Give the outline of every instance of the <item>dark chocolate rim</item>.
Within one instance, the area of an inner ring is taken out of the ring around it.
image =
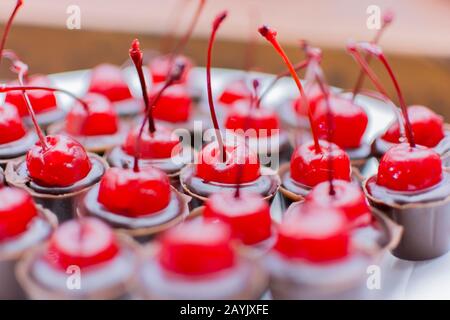
[[[436,206],[444,205],[445,204],[450,203],[450,195],[445,198],[441,200],[433,201],[422,203],[419,202],[415,203],[400,204],[396,203],[389,203],[391,204],[386,203],[381,199],[376,198],[370,194],[367,185],[369,180],[375,176],[372,176],[366,179],[365,179],[362,185],[363,190],[365,194],[369,201],[378,205],[378,206],[385,207],[393,208],[399,210],[406,210],[412,208],[428,208]],[[450,173],[450,168],[444,168],[444,172]]]
[[[179,170],[171,173],[165,172],[169,178],[175,178],[179,177],[180,173],[183,168],[189,164],[190,163],[186,163]],[[152,159],[139,159],[140,164],[141,165],[145,167],[146,165],[151,166],[153,161]],[[187,149],[191,151],[192,153],[192,158],[191,160],[196,158],[198,153],[195,149],[190,146],[183,146],[183,149]],[[114,148],[112,148],[105,153],[103,157],[104,157],[105,161],[107,161],[110,167],[115,167],[108,160],[110,153],[115,147],[120,147],[118,146],[114,146]],[[165,160],[163,159],[154,159],[157,160]],[[166,158],[164,159],[168,159],[170,158]],[[163,171],[165,170],[159,169]]]
[[[158,225],[146,227],[142,227],[133,229],[124,227],[114,227],[112,223],[108,220],[91,213],[86,210],[87,215],[97,218],[109,224],[117,233],[122,234],[133,237],[141,237],[154,235],[161,232],[166,230],[173,226],[174,226],[189,218],[190,214],[188,206],[190,199],[189,197],[179,192],[173,187],[171,185],[171,191],[177,196],[177,200],[180,204],[180,210],[176,216],[170,220]],[[110,212],[114,215],[116,213]]]
[[[17,155],[17,154],[9,158],[0,158],[0,165],[4,165],[11,161],[14,161],[19,158],[23,156],[27,153],[28,149],[26,147],[24,151],[24,152],[20,154]],[[27,135],[34,135],[35,137],[35,138],[33,142],[29,144],[30,149],[38,139],[37,135],[32,131],[27,131],[25,136],[22,137],[17,140],[10,142],[7,144],[12,144],[20,142],[20,140],[24,139]]]
[[[41,206],[42,205],[35,204],[39,217],[45,220],[50,226],[52,230],[52,231],[56,229],[58,225],[58,220],[56,216],[52,211]],[[21,251],[14,254],[8,255],[0,256],[0,263],[1,261],[12,260],[17,260],[21,258],[27,251],[32,250],[32,247],[36,244],[34,244],[29,248]],[[50,237],[52,232],[50,232],[48,236],[49,237]]]
[[[44,287],[32,277],[30,272],[33,262],[37,258],[45,251],[48,245],[48,241],[28,251],[18,263],[15,270],[17,280],[26,293],[31,299],[40,300],[64,300],[78,298],[75,296],[67,295],[65,292],[55,291]],[[135,272],[131,272],[129,276],[121,282],[95,292],[78,297],[79,298],[83,299],[104,300],[110,300],[119,298],[132,290],[136,284],[135,277],[139,262],[135,264]],[[140,249],[137,243],[130,238],[124,235],[117,234],[119,244],[134,253],[138,262],[139,254]]]
[[[209,198],[207,197],[201,196],[191,191],[181,178],[181,173],[180,175],[180,183],[182,187],[184,192],[191,197],[201,201],[203,202],[207,200]],[[277,179],[277,188],[270,194],[264,197],[263,198],[263,199],[268,201],[274,197],[277,193],[280,188],[281,184],[281,182],[276,172],[273,172],[273,174],[269,174],[273,177]],[[272,171],[274,171],[269,168],[262,165],[260,170],[264,170],[268,173]],[[180,173],[192,166],[195,165],[191,163],[191,164],[186,165],[180,172]]]
[[[252,269],[249,287],[233,296],[223,297],[223,299],[230,300],[245,300],[252,299],[252,300],[261,298],[268,286],[268,275],[264,268],[260,264],[259,262],[244,255],[237,251],[237,257],[240,263],[247,263]],[[142,248],[142,261],[147,261],[147,259],[154,259],[157,254],[158,243],[150,242]],[[158,293],[151,293],[140,283],[137,291],[139,296],[145,299],[170,299],[170,297],[162,296],[158,295]],[[141,268],[139,275],[142,273]]]
[[[65,124],[64,121],[61,121],[50,125],[47,129],[48,134],[62,134],[70,136],[82,144],[86,151],[97,153],[103,153],[113,148],[118,145],[117,141],[106,143],[104,145],[96,147],[90,147],[86,141],[99,138],[99,136],[75,136],[68,133],[63,129]],[[123,138],[121,142],[125,140],[126,136],[131,125],[130,121],[125,119],[119,119],[119,127],[118,131],[114,134],[110,135],[99,135],[102,137],[110,137],[116,140]]]
[[[24,156],[23,156],[14,161],[10,161],[7,166],[5,172],[5,177],[8,184],[26,191],[34,197],[42,199],[62,199],[72,197],[81,194],[85,192],[94,186],[97,182],[79,190],[72,192],[57,195],[53,194],[46,194],[37,192],[33,189],[26,185],[26,183],[17,174],[15,168],[21,163],[26,160]],[[88,157],[93,158],[100,162],[103,166],[106,171],[109,167],[108,163],[101,157],[97,154],[88,152]]]

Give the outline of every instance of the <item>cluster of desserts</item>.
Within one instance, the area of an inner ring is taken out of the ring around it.
[[[134,40],[129,51],[140,94],[133,94],[120,66],[102,64],[91,71],[86,93],[79,97],[69,91],[53,87],[45,75],[28,75],[28,67],[12,50],[4,50],[7,34],[15,15],[22,4],[19,0],[7,24],[0,49],[1,57],[9,61],[18,81],[0,85],[5,98],[0,107],[0,283],[0,298],[90,298],[103,299],[132,298],[256,299],[269,290],[273,298],[303,298],[358,297],[365,282],[366,268],[388,250],[403,259],[428,259],[447,253],[450,204],[450,177],[448,168],[450,132],[440,116],[423,106],[407,106],[394,73],[377,42],[393,16],[386,14],[383,25],[372,42],[350,43],[347,48],[362,70],[353,92],[334,91],[327,85],[321,66],[321,51],[304,42],[302,46],[306,59],[293,65],[277,41],[275,31],[265,26],[257,30],[275,49],[288,67],[259,93],[260,81],[250,72],[226,85],[225,90],[216,97],[212,91],[211,64],[214,38],[227,13],[220,13],[213,21],[206,62],[206,92],[198,92],[192,84],[193,61],[182,54],[206,1],[199,0],[190,26],[172,51],[145,59],[138,40]],[[370,120],[358,101],[361,96],[379,100],[398,112],[398,120],[370,146],[362,140]],[[203,119],[200,103],[206,96],[216,139],[197,150],[181,141],[174,130],[182,127],[192,132],[194,121]],[[291,75],[300,97],[275,109],[266,107],[262,100],[279,79]],[[396,89],[401,108],[395,106],[382,83],[369,64],[374,57],[385,66]],[[265,151],[286,160],[277,172],[259,162],[260,150],[254,147],[270,138],[271,143]],[[371,156],[379,159],[378,174],[363,181],[355,173]],[[272,201],[277,195],[288,208],[280,221],[274,219]],[[75,103],[67,112],[57,104],[56,91],[73,97]],[[365,76],[373,82],[378,91],[362,90]],[[306,68],[305,83],[299,80],[296,72]],[[222,125],[235,136],[223,135]]]

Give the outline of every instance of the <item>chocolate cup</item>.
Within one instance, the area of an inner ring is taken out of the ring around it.
[[[0,145],[0,167],[5,169],[8,162],[13,161],[21,157],[26,154],[29,149],[35,144],[38,139],[37,135],[33,131],[29,130],[23,137],[17,140],[4,144]]]
[[[237,263],[246,264],[251,268],[251,276],[247,279],[248,283],[242,291],[232,295],[225,295],[219,299],[228,300],[253,300],[260,299],[267,290],[268,282],[268,276],[263,267],[256,261],[237,253]],[[183,296],[169,296],[162,294],[156,290],[154,290],[144,287],[144,281],[139,281],[139,286],[136,292],[136,296],[141,299],[160,300],[182,299],[205,300],[211,299],[211,297],[207,296],[202,297],[189,295]],[[149,259],[155,259],[158,251],[157,249],[158,245],[150,242],[146,247],[143,248],[143,261],[147,261]],[[139,275],[142,279],[142,270]]]
[[[191,200],[189,204],[190,210],[193,210],[198,207],[202,206],[208,197],[197,194],[189,188],[189,187],[182,178],[184,170],[189,170],[193,164],[189,164],[182,169],[180,173],[180,183],[184,193],[191,197]],[[263,198],[271,204],[273,200],[279,189],[280,185],[279,177],[275,174],[272,176],[276,177],[278,186],[276,188],[273,192]],[[260,169],[266,173],[272,171],[270,168],[262,166]],[[235,185],[230,185],[230,188],[235,189]],[[241,190],[245,190],[245,186],[242,186]]]
[[[153,239],[158,234],[180,223],[189,218],[189,214],[188,203],[190,199],[187,195],[182,194],[172,187],[173,198],[175,198],[179,203],[179,210],[175,216],[161,223],[150,223],[145,226],[137,226],[133,225],[138,218],[133,219],[129,219],[123,216],[126,220],[120,221],[121,215],[109,211],[103,208],[103,210],[107,211],[109,215],[100,214],[89,209],[86,204],[86,201],[89,201],[88,197],[93,197],[87,193],[83,201],[84,214],[98,218],[110,225],[117,233],[126,235],[133,238],[140,243],[145,243]],[[97,189],[94,189],[89,192],[93,192]]]
[[[65,125],[64,121],[53,124],[49,126],[47,130],[48,134],[62,134],[70,136],[82,144],[86,151],[96,153],[102,155],[107,151],[118,145],[121,145],[125,140],[129,130],[130,126],[130,122],[123,119],[119,121],[119,126],[118,130],[115,134],[107,135],[85,136],[80,136],[72,135],[68,133],[64,130]]]
[[[389,204],[380,199],[373,197],[368,190],[367,184],[368,178],[363,185],[364,192],[371,205],[381,211],[396,223],[403,227],[403,234],[397,247],[392,249],[392,254],[401,259],[417,261],[432,259],[440,256],[446,253],[450,250],[450,196],[442,200],[425,203],[395,204]]]
[[[12,254],[6,255],[0,254],[0,300],[5,299],[25,299],[26,295],[22,288],[18,282],[15,273],[15,269],[17,264],[24,255],[31,248],[26,248],[28,249],[18,251]],[[38,205],[37,204],[37,209],[40,217],[41,217],[49,223],[52,229],[55,229],[57,225],[57,219],[55,215],[49,210],[45,209]],[[47,239],[51,236],[51,231],[46,238],[40,239],[43,241]]]
[[[95,300],[104,300],[123,299],[128,297],[130,293],[136,285],[135,275],[138,268],[139,246],[130,238],[122,234],[123,235],[117,235],[120,247],[128,249],[137,257],[136,260],[135,272],[131,272],[129,276],[125,279],[100,290],[93,292],[82,294],[77,290],[56,291],[48,288],[31,275],[31,269],[34,262],[37,259],[43,254],[48,246],[48,242],[41,245],[31,250],[21,259],[17,265],[15,272],[18,281],[29,298],[35,300],[65,300],[72,299]]]
[[[25,157],[22,157],[13,162],[8,163],[5,173],[5,177],[8,185],[20,188],[31,194],[35,202],[50,210],[55,213],[60,223],[71,219],[76,215],[79,202],[79,198],[83,195],[96,184],[98,183],[101,177],[109,166],[105,160],[98,155],[92,153],[88,153],[89,158],[94,159],[102,165],[103,169],[103,174],[87,186],[75,191],[59,194],[41,193],[35,190],[28,185],[29,177],[24,178],[17,173],[17,168],[25,161]]]
[[[353,241],[352,246],[355,252],[359,252],[366,258],[365,267],[361,269],[359,274],[352,275],[351,281],[342,282],[337,277],[335,283],[315,283],[313,277],[306,282],[300,282],[288,276],[278,276],[272,272],[270,279],[270,291],[274,299],[359,299],[365,288],[367,276],[366,268],[370,265],[377,264],[386,252],[396,247],[400,240],[402,232],[402,228],[376,209],[372,207],[371,212],[376,220],[380,233],[375,242],[369,245],[364,241]],[[293,208],[300,203],[294,203],[288,209],[286,213]],[[297,268],[301,268],[300,263]]]

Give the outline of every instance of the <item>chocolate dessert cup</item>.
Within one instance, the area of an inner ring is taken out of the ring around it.
[[[448,187],[450,184],[450,172],[447,168],[443,173],[444,177],[439,184],[427,190],[414,193],[396,192],[376,185],[375,177],[368,178],[363,185],[364,191],[372,206],[380,210],[396,223],[403,227],[404,231],[399,244],[392,252],[398,258],[409,260],[425,260],[435,258],[447,253],[450,249],[450,235],[448,231],[450,228],[450,190]]]
[[[17,140],[4,144],[0,144],[0,167],[5,169],[8,162],[15,160],[19,157],[25,155],[30,148],[35,144],[38,139],[34,131],[30,130],[23,137]]]
[[[28,250],[37,244],[48,239],[57,224],[57,218],[52,212],[37,205],[38,215],[30,224],[28,229],[24,233],[0,243],[0,299],[23,299],[26,297],[24,292],[16,279],[15,272],[16,265]]]
[[[69,187],[49,187],[41,186],[31,180],[26,167],[25,157],[22,157],[8,163],[5,173],[6,182],[10,185],[23,189],[30,193],[35,201],[51,211],[56,213],[59,222],[68,220],[76,216],[76,211],[78,204],[78,197],[85,193],[99,182],[108,166],[105,160],[101,157],[92,153],[87,153],[92,163],[92,168],[87,176]]]

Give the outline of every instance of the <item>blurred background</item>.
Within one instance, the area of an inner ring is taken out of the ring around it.
[[[253,69],[266,72],[276,73],[283,69],[282,62],[275,54],[272,48],[259,37],[256,30],[259,24],[268,24],[279,32],[278,38],[286,47],[289,55],[295,62],[302,58],[298,43],[299,39],[307,39],[313,44],[322,48],[324,52],[323,66],[330,84],[345,88],[352,88],[358,70],[353,60],[345,51],[347,40],[370,40],[376,32],[367,27],[366,22],[369,16],[366,9],[371,5],[377,5],[382,10],[389,9],[395,11],[395,20],[381,40],[381,44],[393,65],[409,104],[424,104],[444,115],[448,123],[450,118],[450,1],[446,0],[273,0],[208,0],[205,8],[186,51],[199,65],[204,65],[207,41],[212,19],[220,10],[229,9],[229,16],[219,33],[214,54],[214,67],[243,68],[250,60]],[[30,67],[32,73],[53,73],[92,67],[102,62],[121,64],[128,58],[128,49],[133,38],[138,37],[143,48],[154,49],[168,48],[172,43],[167,35],[174,31],[175,36],[184,32],[199,0],[40,0],[25,2],[15,21],[6,48],[14,49]],[[0,4],[0,19],[3,26],[15,4],[16,0],[2,0]],[[74,4],[80,11],[80,29],[68,29],[67,22],[73,12]],[[374,62],[381,78],[387,80],[385,72]],[[3,79],[8,73],[5,64],[0,71]]]

